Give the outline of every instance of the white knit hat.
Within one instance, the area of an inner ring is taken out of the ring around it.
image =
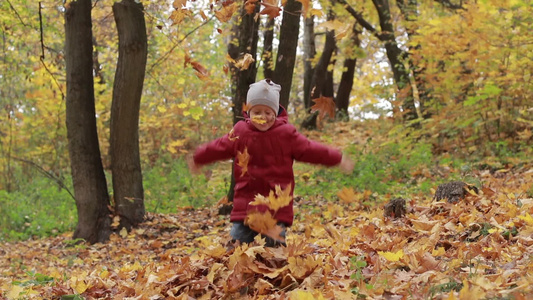
[[[247,105],[250,109],[256,105],[264,105],[269,107],[273,109],[276,114],[278,114],[279,108],[279,101],[281,86],[275,83],[269,79],[265,79],[250,85],[247,95]]]

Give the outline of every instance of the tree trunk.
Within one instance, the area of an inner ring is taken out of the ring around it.
[[[142,4],[136,3],[132,0],[125,0],[112,4],[119,37],[119,52],[117,68],[115,76],[111,114],[110,147],[111,166],[113,182],[113,188],[116,214],[120,216],[121,227],[131,228],[136,226],[143,221],[145,213],[144,199],[139,149],[138,130],[140,104],[147,59],[147,41],[146,28]]]
[[[315,99],[323,96],[327,96],[331,97],[334,95],[328,95],[333,92],[327,92],[328,66],[330,63],[332,56],[336,49],[335,34],[333,30],[331,30],[326,32],[326,36],[323,51],[319,61],[315,67],[313,75],[311,82],[311,99]],[[316,112],[309,115],[302,123],[302,127],[308,129],[316,129],[317,114]],[[327,20],[333,20],[334,18],[332,13],[330,12]]]
[[[247,14],[243,4],[240,11],[240,20],[237,21],[238,26],[234,23],[232,30],[232,34],[238,39],[238,46],[231,42],[228,44],[228,53],[232,59],[236,60],[242,55],[247,53],[251,54],[255,62],[257,50],[259,23],[258,19],[253,18],[259,11],[259,5],[256,5],[256,11],[252,14]],[[257,63],[252,63],[247,70],[241,70],[232,65],[230,69],[232,77],[233,107],[233,125],[242,119],[242,108],[244,103],[246,103],[246,98],[249,85],[255,82],[257,71]],[[233,167],[232,170],[231,181],[227,196],[229,202],[233,202],[235,181]]]
[[[263,72],[264,78],[268,78],[272,79],[274,76],[274,63],[272,59],[273,57],[273,45],[275,18],[271,18],[273,19],[268,18],[266,22],[265,28],[263,32],[263,51],[262,55],[263,65]]]
[[[418,116],[414,102],[413,90],[410,85],[409,74],[408,70],[404,67],[404,62],[407,56],[407,53],[399,48],[395,38],[394,29],[388,0],[373,0],[374,5],[378,13],[380,23],[382,40],[385,44],[386,53],[393,72],[393,76],[399,93],[399,97],[402,101],[403,118],[407,121],[416,120]]]
[[[279,44],[277,53],[276,64],[273,81],[281,86],[280,97],[280,104],[286,108],[288,108],[295,63],[296,61],[296,53],[298,42],[299,27],[302,3],[295,0],[287,0],[283,10],[283,18],[280,30]]]
[[[67,86],[66,107],[66,120],[69,154],[71,162],[71,169],[78,216],[78,223],[73,237],[84,239],[90,243],[104,242],[109,239],[111,221],[109,207],[109,197],[100,154],[96,123],[94,89],[93,85],[92,32],[91,11],[92,5],[90,0],[79,0],[68,3],[65,14],[65,50]]]
[[[304,72],[304,98],[303,100],[306,111],[308,111],[312,105],[311,96],[311,87],[314,70],[314,68],[312,65],[312,60],[316,54],[315,36],[314,29],[314,17],[312,16],[305,19],[304,36],[303,44]]]
[[[343,72],[341,78],[338,88],[337,93],[335,100],[338,112],[343,118],[348,118],[348,109],[350,101],[350,94],[353,86],[353,82],[355,71],[356,64],[357,60],[355,53],[351,53],[351,56],[347,57],[344,62]],[[353,35],[351,39],[352,43],[351,47],[355,49],[360,47],[360,41],[359,36],[360,32],[357,28],[355,23],[352,30]]]
[[[431,117],[431,113],[427,107],[430,101],[430,91],[424,80],[424,68],[417,67],[409,54],[408,63],[413,73],[414,85],[416,86],[418,94],[419,111],[424,119],[427,119]],[[418,5],[417,0],[397,0],[397,5],[402,13],[407,24],[406,26],[409,39],[416,35],[417,35],[416,28],[413,27],[418,17]],[[420,44],[414,47],[410,46],[410,54],[413,50],[420,51]]]

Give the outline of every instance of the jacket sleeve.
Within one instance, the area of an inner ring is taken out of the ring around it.
[[[293,126],[292,131],[292,149],[293,157],[295,160],[308,163],[319,164],[327,166],[333,166],[337,165],[341,162],[342,158],[342,152],[334,148],[320,143],[315,141],[310,140],[300,133]]]
[[[229,159],[234,157],[234,151],[237,138],[233,134],[233,129],[231,132],[221,137],[210,142],[204,144],[198,147],[195,151],[193,157],[195,163],[199,165],[203,165],[212,163],[216,161],[225,160]]]

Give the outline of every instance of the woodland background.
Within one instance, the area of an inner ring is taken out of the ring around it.
[[[256,81],[268,76],[276,62],[276,54],[288,40],[297,40],[298,47],[288,105],[290,120],[312,138],[339,147],[356,160],[355,172],[348,177],[335,170],[296,164],[297,181],[295,195],[304,202],[302,211],[321,215],[322,221],[333,220],[336,228],[311,234],[302,227],[294,230],[319,241],[322,233],[339,238],[347,226],[335,202],[342,200],[354,217],[364,210],[368,221],[352,220],[367,238],[394,236],[391,224],[382,222],[380,233],[369,232],[370,221],[390,198],[401,197],[409,199],[419,229],[440,235],[447,222],[433,232],[435,224],[421,218],[438,216],[431,198],[438,184],[459,179],[480,188],[488,186],[492,190],[464,205],[502,208],[497,226],[488,219],[463,221],[464,240],[473,242],[500,234],[530,237],[502,247],[518,247],[509,253],[531,252],[530,232],[519,230],[531,226],[533,111],[531,71],[533,67],[532,6],[527,0],[499,1],[394,1],[288,1],[301,4],[300,34],[289,39],[278,39],[286,3],[267,1],[258,8],[259,40],[254,65],[257,69]],[[95,298],[96,290],[106,290],[107,295],[136,294],[122,285],[118,292],[94,282],[109,275],[93,274],[83,281],[76,266],[94,250],[69,243],[77,221],[66,130],[65,5],[62,1],[4,1],[0,4],[1,51],[0,94],[0,239],[4,249],[19,249],[2,263],[3,276],[20,281],[0,281],[0,285],[8,298],[19,292],[31,296],[33,287],[46,295],[82,295]],[[235,83],[227,66],[235,64],[227,55],[240,2],[177,1],[173,2],[142,1],[146,24],[148,52],[139,119],[139,144],[148,226],[129,233],[116,228],[107,247],[132,248],[127,240],[136,236],[164,238],[166,225],[189,221],[185,209],[205,209],[189,226],[206,231],[201,223],[213,218],[221,223],[209,224],[223,233],[224,219],[216,217],[217,202],[225,197],[230,186],[231,163],[211,165],[204,176],[192,177],[186,168],[185,157],[199,144],[229,132],[234,121]],[[111,104],[118,57],[118,38],[112,9],[113,1],[92,1],[93,69],[98,140],[109,190],[112,196],[109,147]],[[527,286],[506,277],[497,288],[472,279],[474,264],[457,266],[470,269],[467,277],[453,273],[429,277],[432,285],[412,289],[417,297],[439,295],[469,297],[472,284],[487,293],[485,297],[522,297]],[[334,249],[352,263],[337,259],[331,264],[350,269],[348,287],[338,288],[355,296],[392,294],[405,295],[407,289],[393,291],[368,280],[380,272],[376,258],[348,246],[352,241],[344,240],[347,249]],[[23,258],[33,256],[20,247],[59,249],[57,271],[40,269]],[[337,95],[350,61],[354,65],[348,110],[326,114]],[[398,248],[372,245],[372,249],[382,251],[381,260],[408,265],[427,256],[401,256]],[[310,89],[305,78],[318,66],[324,67],[327,75],[321,82],[331,83],[331,91]],[[401,51],[399,65],[409,78],[395,77],[388,51],[391,36]],[[454,249],[453,259],[464,259],[458,245],[428,243],[429,254],[437,257],[445,255],[434,251]],[[212,244],[184,234],[186,249],[174,249],[177,256]],[[281,267],[264,279],[277,288],[290,286]],[[316,271],[316,255],[302,274],[290,270],[295,283],[301,284]],[[305,27],[312,23],[316,54],[305,49]],[[524,257],[519,266],[499,268],[529,273],[532,257]],[[376,7],[388,4],[392,27],[386,27]],[[175,262],[165,251],[168,240],[160,243],[148,242],[163,257]],[[208,280],[212,285],[229,277],[222,268]],[[213,294],[238,290],[244,279],[232,286],[213,290]],[[134,261],[128,272],[155,270],[156,266],[136,266]],[[176,281],[164,285],[178,294],[185,292]],[[272,51],[264,46],[272,25]],[[313,129],[308,130],[314,103],[316,111]],[[254,293],[261,294],[272,287],[256,286]],[[64,285],[56,290],[48,289],[53,281]],[[239,56],[240,69],[251,62]],[[211,259],[222,260],[225,255],[209,253]],[[446,218],[462,209],[448,208]],[[410,99],[415,110],[406,109],[406,99]],[[322,241],[317,243],[327,249],[335,246]],[[301,250],[298,255],[311,254],[313,249]],[[482,256],[486,259],[494,254],[486,249]],[[423,264],[425,269],[417,274],[436,270]],[[483,269],[499,275],[497,267]],[[510,208],[506,201],[524,211]],[[321,289],[324,296],[333,290]]]

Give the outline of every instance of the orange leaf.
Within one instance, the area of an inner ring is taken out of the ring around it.
[[[237,3],[236,4],[235,2],[231,4],[226,6],[223,6],[221,10],[215,12],[215,15],[218,20],[224,23],[224,22],[228,22],[232,17],[235,12],[238,8]]]
[[[176,9],[181,9],[181,8],[186,6],[186,4],[187,0],[175,0],[173,3],[173,7]]]
[[[281,226],[277,225],[277,220],[273,218],[272,214],[268,211],[264,213],[259,212],[255,211],[248,214],[245,220],[245,224],[253,230],[262,234],[270,237],[278,241],[284,242],[286,240],[280,235],[283,230]]]
[[[239,68],[241,70],[247,70],[251,64],[255,61],[251,54],[247,53],[242,57],[235,63],[235,67]]]
[[[246,146],[243,152],[238,151],[237,158],[237,165],[241,167],[242,169],[241,173],[241,177],[245,175],[245,173],[249,170],[247,170],[250,157]]]
[[[249,14],[253,14],[255,10],[257,2],[257,0],[247,0],[244,5],[246,13]]]
[[[319,111],[319,115],[322,119],[327,113],[332,120],[335,116],[335,104],[332,97],[319,97],[321,98],[312,99],[315,103],[311,108],[311,112]]]
[[[274,19],[276,17],[280,15],[281,8],[278,5],[278,0],[263,0],[261,4],[266,7],[259,13],[264,15],[268,15],[270,19]]]
[[[169,18],[173,21],[172,25],[174,25],[181,24],[185,18],[186,17],[190,17],[191,15],[191,11],[187,9],[178,9],[174,11],[173,11],[170,17]]]

